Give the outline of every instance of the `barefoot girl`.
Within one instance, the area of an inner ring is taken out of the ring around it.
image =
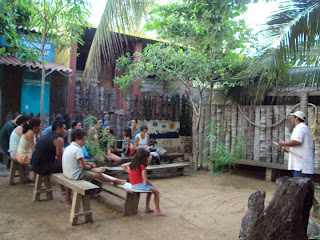
[[[166,214],[166,211],[160,210],[160,193],[152,184],[147,177],[146,170],[147,164],[151,162],[152,158],[148,149],[146,148],[139,148],[136,152],[132,161],[129,163],[122,164],[122,168],[129,173],[129,178],[133,189],[141,190],[146,191],[151,191],[152,193],[147,193],[145,213],[154,212],[150,207],[150,201],[153,192],[154,196],[155,208],[156,206],[155,215],[158,216],[162,216]]]

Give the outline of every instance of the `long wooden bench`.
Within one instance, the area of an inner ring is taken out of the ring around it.
[[[189,163],[172,163],[168,164],[152,165],[147,166],[147,174],[149,178],[154,178],[152,179],[159,178],[163,178],[179,176],[183,176],[185,168],[189,166]],[[128,179],[128,174],[120,167],[105,167],[106,171],[107,174],[116,177],[121,178]]]
[[[71,207],[69,222],[72,226],[77,224],[79,216],[85,216],[85,223],[93,222],[91,209],[90,200],[89,196],[100,192],[101,191],[100,187],[90,182],[83,180],[73,180],[69,179],[63,175],[63,173],[50,174],[50,178],[54,181],[64,186],[73,190],[72,206]],[[83,206],[83,211],[84,212],[80,213],[80,207],[81,201]]]
[[[120,199],[124,200],[123,209],[123,216],[137,214],[139,201],[141,192],[142,193],[151,193],[151,191],[144,191],[133,189],[131,184],[127,182],[123,185],[118,185],[111,183],[107,183],[96,180],[92,180],[94,181],[92,182],[100,186],[101,191],[108,193]],[[124,191],[125,192],[125,196],[124,197],[116,193],[109,188],[109,187],[113,187]],[[108,175],[109,179],[114,177]]]

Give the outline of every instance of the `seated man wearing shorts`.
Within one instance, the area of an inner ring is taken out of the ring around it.
[[[40,138],[36,145],[30,161],[33,171],[41,175],[50,175],[51,173],[55,173],[62,172],[62,157],[64,142],[63,138],[66,132],[66,128],[65,124],[59,121],[55,121],[52,126],[52,132]]]
[[[75,129],[71,134],[71,138],[72,142],[64,151],[62,160],[63,174],[68,178],[76,180],[84,180],[91,181],[92,179],[96,179],[105,182],[112,182],[121,185],[125,184],[126,180],[116,179],[118,178],[112,178],[105,174],[101,174],[106,170],[102,167],[96,168],[95,164],[91,162],[85,162],[84,159],[82,148],[85,144],[86,140],[86,132],[81,129]]]

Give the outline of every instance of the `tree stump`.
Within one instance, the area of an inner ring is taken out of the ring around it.
[[[243,240],[307,240],[307,229],[310,209],[312,208],[314,193],[314,187],[313,183],[310,179],[302,178],[295,178],[283,177],[276,180],[277,189],[268,207],[264,210],[265,190],[260,190],[254,193],[249,197],[248,206],[248,212],[242,220],[241,228],[239,238]]]

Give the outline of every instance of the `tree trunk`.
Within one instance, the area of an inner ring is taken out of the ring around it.
[[[276,180],[277,189],[268,207],[264,211],[264,205],[265,193],[262,189],[254,193],[249,197],[248,206],[248,212],[243,219],[239,236],[241,240],[307,240],[307,229],[310,209],[312,208],[314,193],[314,185],[310,179],[302,178],[294,178],[284,177]]]

